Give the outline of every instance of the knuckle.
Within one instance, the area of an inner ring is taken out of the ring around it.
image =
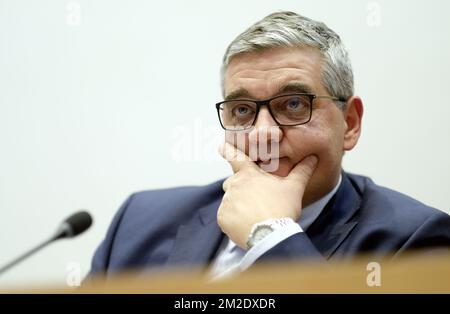
[[[225,191],[227,191],[227,190],[229,186],[229,181],[227,180],[225,180],[222,185],[222,189]]]
[[[231,187],[232,183],[235,179],[235,175],[233,175],[229,177],[223,182],[222,187],[224,191],[226,191]]]

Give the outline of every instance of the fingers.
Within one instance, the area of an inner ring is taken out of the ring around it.
[[[300,184],[305,187],[310,179],[313,173],[316,168],[318,162],[318,158],[314,155],[310,155],[298,163],[291,171],[287,177],[287,178],[296,180]]]
[[[255,163],[243,152],[232,145],[226,142],[219,147],[219,153],[229,162],[232,168],[235,173],[247,167],[257,167]]]

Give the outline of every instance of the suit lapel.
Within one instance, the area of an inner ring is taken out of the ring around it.
[[[334,232],[328,235],[327,240],[329,241],[325,241],[320,245],[319,249],[322,253],[325,258],[329,259],[331,256],[345,239],[357,224],[357,221],[353,221],[343,225]]]
[[[326,206],[315,222],[306,232],[316,247],[322,254],[325,258],[329,259],[342,243],[358,223],[355,216],[360,206],[361,199],[359,194],[346,173],[342,171],[342,183],[335,195]]]
[[[223,235],[220,228],[217,224],[216,218],[217,210],[220,205],[222,197],[221,196],[207,205],[199,209],[196,215],[186,224],[179,227],[177,233],[173,249],[165,265],[206,265],[213,256],[219,245]]]

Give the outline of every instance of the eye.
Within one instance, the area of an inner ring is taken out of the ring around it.
[[[301,99],[297,97],[292,97],[294,98],[290,98],[287,100],[285,106],[286,104],[287,109],[295,111],[301,109],[303,104],[302,105]]]
[[[248,108],[246,107],[238,107],[237,110],[238,113],[243,115],[247,113],[248,113]]]
[[[244,116],[249,114],[253,111],[248,106],[244,105],[237,105],[233,110],[233,114],[239,116]]]

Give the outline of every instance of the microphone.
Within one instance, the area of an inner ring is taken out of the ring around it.
[[[13,260],[4,266],[0,268],[0,275],[30,256],[36,252],[40,250],[49,244],[57,240],[67,238],[72,238],[84,232],[91,226],[92,222],[92,217],[88,212],[84,211],[80,211],[73,214],[64,220],[60,225],[54,235],[42,243]]]

